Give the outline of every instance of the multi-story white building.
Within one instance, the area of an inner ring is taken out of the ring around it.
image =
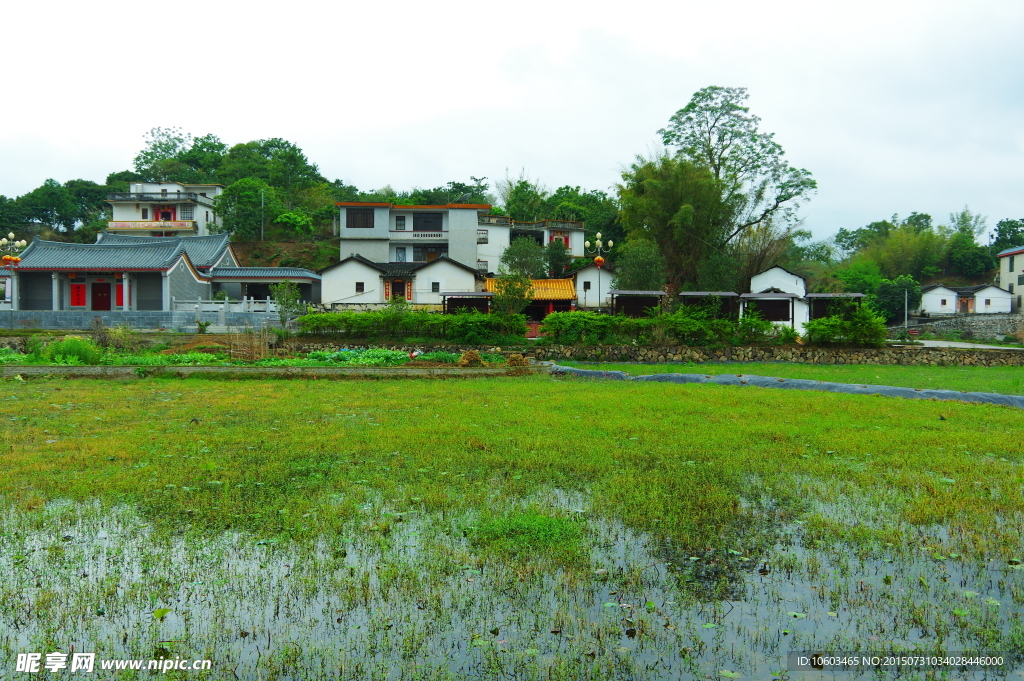
[[[998,285],[1004,290],[1012,294],[1012,308],[1014,312],[1020,312],[1022,303],[1022,293],[1024,293],[1024,246],[1018,246],[1003,251],[998,254],[999,266]]]
[[[563,241],[572,256],[582,256],[584,249],[584,226],[582,222],[548,220],[531,223],[515,222],[505,216],[489,215],[492,206],[486,204],[404,205],[363,202],[340,202],[340,263],[322,271],[324,278],[324,305],[382,303],[401,290],[412,303],[433,305],[438,292],[477,291],[482,279],[471,276],[446,277],[444,284],[432,280],[429,288],[416,282],[417,272],[427,272],[422,266],[443,257],[482,275],[498,271],[501,256],[514,238],[522,236],[533,238],[543,245],[557,239]],[[369,279],[381,278],[380,285],[367,279],[365,268],[371,265],[389,265]]]
[[[210,227],[217,224],[212,200],[223,192],[223,186],[215,184],[183,184],[171,182],[155,183],[131,183],[129,192],[111,193],[106,200],[112,204],[112,219],[108,224],[108,231],[117,234],[130,234],[142,236],[208,236],[211,232]]]

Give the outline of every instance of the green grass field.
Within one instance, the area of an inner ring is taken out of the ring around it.
[[[222,381],[191,379],[5,381],[0,399],[0,493],[7,508],[0,529],[0,597],[0,658],[68,648],[130,658],[180,657],[213,659],[213,672],[169,672],[167,678],[358,679],[583,679],[800,678],[785,671],[786,652],[807,649],[1013,652],[1024,649],[1024,573],[1021,569],[1024,504],[1020,411],[1002,407],[712,386],[601,382],[531,376],[439,381]],[[976,390],[999,384],[995,373],[934,369],[887,367],[828,367],[832,375],[796,373],[824,367],[742,366],[742,373],[841,380],[841,370],[876,372],[876,383],[912,385],[926,377],[961,383],[931,386]]]
[[[560,363],[570,366],[588,369],[624,371],[633,375],[644,375],[664,373],[745,374],[797,379],[808,379],[857,384],[887,385],[912,388],[986,392],[1024,396],[1024,367],[905,366],[885,365],[829,365],[786,363],[676,363],[654,364],[624,363],[587,363],[566,361]]]

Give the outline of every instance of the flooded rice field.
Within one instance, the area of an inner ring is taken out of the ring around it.
[[[765,529],[755,519],[767,509],[750,505],[750,542],[725,547],[682,547],[592,512],[585,497],[554,491],[479,515],[430,514],[384,501],[366,505],[351,532],[306,543],[228,533],[207,536],[184,529],[178,534],[158,530],[129,507],[54,502],[35,510],[8,509],[0,524],[0,658],[14,660],[22,652],[83,651],[110,658],[194,658],[214,661],[209,672],[169,672],[165,678],[256,679],[770,679],[1024,679],[1024,573],[1019,558],[988,558],[983,547],[960,545],[954,525],[897,527],[885,509],[840,496],[808,509],[796,520]],[[1005,658],[1001,667],[863,667],[854,671],[793,667],[791,653],[882,655],[996,655]],[[1003,518],[1001,531],[1022,534],[1022,518]]]

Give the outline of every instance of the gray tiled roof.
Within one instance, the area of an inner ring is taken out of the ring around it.
[[[219,259],[228,245],[230,235],[222,234],[205,236],[149,237],[115,234],[102,231],[96,243],[105,245],[120,244],[136,245],[174,241],[179,241],[184,247],[193,265],[198,268],[205,268],[212,267]]]
[[[115,271],[136,270],[165,270],[176,262],[185,249],[178,239],[169,239],[164,242],[135,244],[78,244],[43,241],[36,237],[23,252],[19,270],[93,270]]]
[[[323,273],[348,261],[354,260],[381,272],[382,276],[393,277],[401,277],[408,276],[417,271],[431,265],[442,262],[447,262],[473,273],[476,277],[481,277],[480,272],[447,256],[441,256],[430,262],[392,262],[380,263],[374,262],[358,254],[354,254],[318,272]]]
[[[301,268],[287,267],[213,267],[208,274],[215,279],[220,278],[282,279],[301,279],[320,280],[321,276],[315,272]]]
[[[1016,253],[1024,251],[1024,246],[1016,246],[1000,251],[997,255],[997,257],[1010,254],[1011,253]]]

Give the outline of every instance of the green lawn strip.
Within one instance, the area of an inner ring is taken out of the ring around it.
[[[1024,367],[905,366],[873,365],[827,365],[792,363],[667,363],[651,364],[629,363],[589,363],[570,361],[559,361],[567,366],[608,371],[623,371],[633,375],[644,375],[670,373],[694,373],[710,375],[731,374],[744,374],[799,379],[807,379],[856,384],[887,385],[901,387],[1024,395]]]
[[[1023,511],[1019,412],[1007,408],[816,393],[738,390],[716,386],[584,382],[536,376],[450,382],[401,382],[319,383],[284,381],[238,384],[202,380],[110,382],[43,380],[5,383],[0,415],[5,427],[0,444],[0,494],[29,508],[57,498],[137,503],[157,524],[247,530],[266,535],[311,536],[344,528],[366,504],[387,504],[446,514],[507,507],[551,487],[590,494],[593,511],[694,547],[748,540],[751,523],[773,524],[801,517],[815,500],[829,498],[840,484],[889,508],[906,522],[955,524],[963,550],[1013,552],[1018,542],[999,533],[997,520]],[[760,496],[775,504],[767,517],[755,502]]]

